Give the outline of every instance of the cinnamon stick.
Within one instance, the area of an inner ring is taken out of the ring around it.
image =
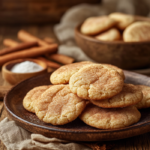
[[[57,42],[53,39],[49,37],[45,37],[43,40],[49,44],[50,44]]]
[[[18,42],[17,42],[11,39],[4,39],[3,42],[4,45],[10,47],[14,47],[18,45],[20,43]]]
[[[24,42],[26,43],[22,43],[12,47],[8,48],[7,48],[0,50],[0,56],[6,54],[21,50],[30,48],[36,46],[38,46],[38,43],[36,42]]]
[[[46,63],[48,67],[51,67],[56,69],[62,66],[59,64],[46,59],[43,57],[37,57],[37,59],[39,59]]]
[[[50,45],[48,43],[44,41],[29,33],[24,30],[20,30],[18,33],[18,37],[21,41],[26,42],[37,41],[40,46],[45,46]]]
[[[45,56],[49,59],[51,59],[58,62],[66,65],[66,64],[70,64],[74,62],[74,58],[69,57],[65,55],[59,54],[46,54]]]
[[[1,56],[0,61],[0,66],[9,61],[21,58],[25,58],[29,57],[27,58],[35,57],[48,53],[53,53],[57,51],[58,45],[56,44],[51,44],[51,45],[39,47],[35,47],[33,48],[27,49],[20,51],[19,51],[12,53]]]

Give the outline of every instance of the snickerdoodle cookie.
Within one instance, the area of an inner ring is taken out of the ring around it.
[[[50,77],[50,80],[52,84],[65,84],[69,83],[69,80],[71,76],[75,73],[81,68],[86,65],[93,63],[89,61],[82,61],[84,62],[75,63],[67,65],[65,65],[59,68],[55,71],[54,71]]]
[[[38,103],[36,104],[35,111],[39,119],[47,123],[50,123],[54,125],[63,125],[72,121],[76,119],[81,113],[85,107],[86,105],[86,101],[80,98],[74,94],[70,91],[69,85],[53,85],[43,93],[39,99]]]
[[[135,106],[130,106],[122,108],[101,108],[92,104],[88,104],[86,108],[84,110],[80,116],[80,119],[85,123],[88,125],[101,129],[114,129],[126,127],[139,121],[139,120],[141,116],[140,112],[138,110]]]
[[[150,41],[150,31],[149,33],[150,29],[150,22],[136,22],[132,24],[125,29],[123,33],[123,40],[126,42],[133,42],[146,41]]]
[[[123,70],[120,68],[119,68],[116,66],[109,64],[101,64],[111,68],[115,70],[121,75],[124,80],[125,78],[125,76]]]
[[[135,105],[138,109],[146,108],[150,107],[150,87],[143,85],[136,85],[141,91],[142,89],[143,97],[143,98],[140,102]]]
[[[106,99],[114,96],[119,93],[122,89],[124,84],[124,80],[117,71],[111,68],[104,65],[98,64],[89,64],[89,65],[82,67],[79,71],[72,75],[69,81],[69,85],[72,92],[76,94],[80,97],[84,99],[99,100]]]
[[[116,25],[119,29],[123,30],[128,26],[134,22],[135,21],[135,17],[131,15],[121,13],[117,12],[113,12],[115,13],[112,13],[108,16],[111,18],[117,21],[119,23]]]
[[[110,29],[96,36],[95,38],[102,41],[116,41],[121,39],[121,35],[119,31],[115,28],[111,28],[113,29]]]
[[[38,99],[43,92],[47,90],[50,86],[45,86],[47,85],[43,86],[39,86],[34,88],[27,93],[23,100],[23,105],[25,109],[31,112],[35,113],[35,104],[37,103]]]
[[[111,98],[103,100],[97,101],[91,100],[91,102],[95,105],[100,106],[98,107],[109,108],[113,108],[124,107],[128,106],[133,105],[141,101],[143,97],[142,91],[136,86],[131,84],[124,84],[122,91],[118,94]]]
[[[94,35],[109,29],[114,26],[117,22],[118,21],[114,21],[116,20],[110,18],[106,16],[100,16],[98,17],[91,17],[86,19],[82,25],[80,31],[81,29],[81,33],[88,35]]]

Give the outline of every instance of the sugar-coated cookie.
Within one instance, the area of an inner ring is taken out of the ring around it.
[[[89,61],[83,61],[83,62],[68,64],[70,65],[65,65],[59,68],[51,74],[50,79],[51,83],[54,84],[65,84],[69,83],[69,80],[71,76],[75,73],[81,68],[86,65],[93,63]]]
[[[47,123],[50,123],[54,125],[63,125],[72,121],[76,119],[81,113],[85,107],[86,105],[86,101],[80,98],[74,94],[70,91],[69,85],[53,85],[48,89],[41,95],[37,104],[36,103],[35,112],[39,119]]]
[[[101,64],[111,68],[115,70],[121,75],[124,80],[125,78],[125,76],[123,70],[120,68],[119,68],[116,66],[109,64]]]
[[[141,85],[136,85],[141,91],[142,89],[143,97],[143,98],[140,102],[135,105],[138,109],[147,108],[149,108],[150,106],[150,87],[149,86]]]
[[[119,31],[115,28],[112,28],[96,36],[95,38],[102,41],[116,41],[121,39],[121,35]]]
[[[86,108],[84,110],[80,116],[80,119],[86,124],[96,128],[103,129],[116,129],[126,127],[135,123],[139,121],[141,116],[140,112],[138,110],[135,106],[130,106],[122,108],[101,108],[92,104],[88,104]]]
[[[79,71],[72,75],[69,81],[69,85],[72,92],[78,96],[84,99],[100,100],[109,98],[114,96],[119,93],[122,89],[124,84],[124,80],[119,73],[115,70],[111,68],[104,65],[98,64],[91,64],[81,68]]]
[[[32,89],[27,93],[23,100],[23,105],[25,109],[31,112],[35,113],[35,104],[37,103],[38,99],[44,91],[45,91],[51,86],[45,86],[47,85],[43,86],[39,86]]]
[[[125,29],[123,33],[123,40],[126,42],[133,42],[146,41],[150,41],[150,31],[149,33],[150,29],[150,22],[136,22],[132,24]]]
[[[111,18],[117,21],[119,23],[116,25],[119,29],[123,30],[128,26],[134,22],[135,21],[135,17],[131,15],[121,13],[117,12],[113,12],[115,13],[112,13],[108,16]]]
[[[80,30],[81,32],[82,33],[88,35],[94,35],[102,32],[109,29],[114,26],[117,22],[113,19],[110,18],[106,16],[100,16],[96,17],[91,17],[86,19],[83,23]]]
[[[111,98],[104,100],[97,101],[93,100],[90,101],[93,103],[93,104],[103,108],[112,108],[125,107],[136,104],[137,103],[141,101],[143,97],[142,91],[136,86],[131,84],[124,84],[122,91],[118,94]]]

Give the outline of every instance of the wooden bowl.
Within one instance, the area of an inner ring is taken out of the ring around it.
[[[114,42],[100,41],[91,36],[88,36],[81,33],[80,30],[81,25],[80,25],[76,27],[75,32],[75,38],[78,45],[83,51],[85,54],[97,62],[102,63],[106,63],[110,64],[115,65],[123,69],[139,69],[148,67],[150,63],[150,41],[142,42],[132,42],[116,41]]]
[[[38,75],[42,74],[47,72],[47,66],[43,61],[36,59],[18,59],[16,60],[15,60],[5,63],[2,68],[2,75],[3,77],[9,84],[14,85],[28,78]],[[15,64],[23,62],[24,61],[31,61],[36,63],[42,67],[43,69],[41,71],[28,73],[15,73],[10,71],[11,69]]]

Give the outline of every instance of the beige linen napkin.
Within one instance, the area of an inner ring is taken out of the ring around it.
[[[0,139],[4,144],[7,148],[7,150],[93,150],[109,150],[113,147],[116,146],[112,143],[107,143],[107,144],[103,142],[88,142],[76,143],[69,141],[59,139],[55,138],[49,138],[44,136],[40,134],[35,134],[28,131],[19,126],[14,122],[16,121],[10,121],[6,116],[0,123]]]
[[[9,120],[10,119],[6,118],[0,122],[0,139],[4,144],[7,148],[7,150],[91,150],[91,149],[83,145],[67,141],[54,138],[48,138],[42,135],[38,134],[31,133],[27,131],[19,126],[13,121],[9,121]]]

